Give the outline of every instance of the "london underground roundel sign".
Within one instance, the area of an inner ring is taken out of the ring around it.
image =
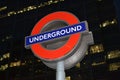
[[[60,11],[52,13],[44,17],[39,21],[37,23],[34,27],[32,31],[30,36],[27,36],[25,39],[25,47],[30,47],[34,54],[38,57],[43,60],[46,65],[52,68],[56,68],[56,63],[53,63],[60,60],[64,60],[66,62],[65,65],[66,67],[64,68],[71,68],[68,66],[71,66],[77,62],[81,59],[82,59],[86,50],[88,44],[93,44],[93,42],[92,33],[88,31],[87,23],[86,21],[80,22],[78,18],[74,15],[68,12],[63,11]],[[71,63],[70,58],[71,60],[73,59],[73,61]],[[79,51],[81,48],[81,52]],[[75,57],[77,58],[75,59],[72,58],[76,58]],[[85,50],[83,50],[84,48]],[[67,62],[68,61],[70,62]]]

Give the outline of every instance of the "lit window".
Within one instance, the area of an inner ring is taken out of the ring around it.
[[[111,24],[117,24],[117,20],[115,19],[114,18],[111,22]]]
[[[38,8],[35,6],[28,6],[28,7],[23,9],[23,11],[27,11],[26,10],[28,11],[33,10]]]
[[[4,59],[1,57],[0,60],[1,61]]]
[[[76,66],[78,68],[80,68],[80,63],[77,63]]]
[[[10,57],[10,53],[7,53],[3,55],[4,60],[5,59]]]
[[[110,24],[109,21],[105,21],[102,25],[104,27],[108,26]]]
[[[52,3],[53,3],[53,0],[48,1]]]
[[[112,25],[117,24],[117,20],[115,19],[111,20],[112,21],[108,20],[107,20],[100,24],[100,26],[101,28],[106,27],[110,25]]]
[[[0,10],[1,11],[2,11],[7,9],[7,6],[3,6],[5,7],[1,7]]]
[[[13,63],[10,63],[10,67],[13,67]]]
[[[108,52],[108,59],[111,59],[120,57],[120,50],[116,50]]]
[[[8,64],[4,64],[6,65],[1,65],[0,68],[1,71],[3,71],[7,69],[8,68]]]
[[[118,70],[120,69],[120,62],[115,62],[117,63],[113,63],[109,65],[109,71],[113,71]]]
[[[101,44],[97,44],[99,45],[94,45],[90,47],[90,53],[94,54],[95,53],[99,53],[104,51],[103,45]]]
[[[4,65],[6,69],[8,68],[8,64],[6,64]]]
[[[29,6],[17,11],[11,11],[6,14],[8,15],[1,15],[0,18],[7,17],[9,16],[18,14],[23,13],[27,11],[29,11],[41,8],[42,7],[43,7],[53,4],[64,1],[65,0],[48,0],[50,1],[43,2],[38,5],[35,5]],[[6,9],[7,9],[7,6],[5,6],[4,9]],[[1,8],[0,8],[2,12],[3,9]]]
[[[58,3],[58,0],[55,0],[54,3]]]
[[[20,66],[21,62],[19,60],[17,63],[16,61],[16,66]]]
[[[15,15],[17,13],[14,11],[9,12],[7,14],[8,16]]]
[[[23,13],[23,10],[20,10],[16,12],[18,13],[16,14]]]
[[[7,58],[6,53],[4,56],[3,54],[3,58]]]
[[[10,57],[10,53],[7,53],[6,56],[8,59]]]
[[[21,65],[21,61],[16,61],[18,62],[12,62],[10,63],[10,67],[20,66]]]
[[[93,62],[92,65],[93,66],[101,65],[107,63],[105,62],[97,62],[99,63]]]
[[[72,77],[68,76],[64,79],[67,80],[71,80],[71,78]]]
[[[49,2],[48,0],[48,5],[52,4],[52,0],[50,0]]]
[[[13,67],[17,66],[16,62],[15,62],[11,65],[13,65]]]

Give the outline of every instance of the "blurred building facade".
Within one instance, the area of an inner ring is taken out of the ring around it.
[[[87,20],[89,25],[89,28],[93,33],[95,44],[90,46],[88,50],[84,59],[74,67],[72,69],[66,70],[66,80],[119,80],[120,78],[119,76],[120,72],[120,36],[119,9],[120,9],[118,5],[116,0],[63,0],[28,0],[12,1],[2,0],[4,1],[0,1],[0,79],[3,80],[55,80],[55,70],[53,70],[45,66],[39,59],[34,56],[31,50],[28,50],[24,48],[24,37],[30,35],[32,29],[37,22],[39,20],[46,15],[53,12],[58,11],[68,11],[76,15],[80,20],[81,21]]]

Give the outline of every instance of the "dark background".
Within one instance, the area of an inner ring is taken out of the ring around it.
[[[32,29],[37,22],[42,18],[48,14],[57,11],[67,11],[72,13],[76,15],[79,19],[81,21],[87,20],[87,21],[89,25],[89,30],[93,32],[94,41],[95,43],[94,45],[90,45],[88,50],[84,59],[74,67],[68,70],[66,70],[66,75],[67,79],[65,80],[120,80],[120,75],[119,77],[120,71],[120,14],[120,4],[119,6],[120,1],[118,0],[18,0],[20,1],[16,0],[15,1],[11,0],[4,0],[0,1],[0,80],[55,80],[55,70],[51,69],[47,67],[36,57],[35,57],[31,51],[24,48],[24,37],[30,35]]]

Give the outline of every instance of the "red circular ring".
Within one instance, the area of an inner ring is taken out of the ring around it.
[[[63,46],[59,48],[54,50],[50,50],[43,48],[41,44],[38,43],[34,44],[31,45],[31,48],[35,55],[39,57],[39,58],[52,60],[63,57],[64,56],[73,49],[75,45],[77,45],[78,42],[80,37],[80,33],[75,33],[77,34],[72,34],[69,39]],[[38,22],[33,29],[31,33],[31,37],[33,35],[39,34],[44,26],[51,21],[56,20],[62,20],[66,22],[70,25],[71,25],[79,23],[79,22],[78,18],[73,15],[73,14],[66,12],[62,11],[58,11],[60,12],[56,12],[49,14],[43,18],[39,21]]]

